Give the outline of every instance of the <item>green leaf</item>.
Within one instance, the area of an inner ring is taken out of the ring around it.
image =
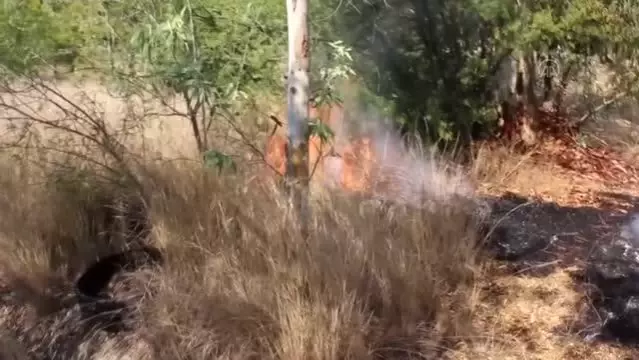
[[[320,138],[323,142],[327,142],[332,139],[333,139],[335,135],[332,129],[326,124],[315,119],[311,121],[310,120],[308,130],[309,128],[309,136],[316,136]]]
[[[224,170],[228,170],[237,171],[236,163],[231,157],[223,153],[216,150],[208,150],[203,154],[203,158],[205,167],[210,168],[216,168],[220,172]]]

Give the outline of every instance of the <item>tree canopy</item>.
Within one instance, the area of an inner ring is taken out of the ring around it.
[[[361,97],[382,110],[390,110],[398,126],[406,131],[417,132],[429,140],[467,138],[494,131],[497,118],[494,78],[505,59],[516,57],[530,60],[528,76],[532,82],[528,101],[535,103],[546,100],[541,79],[545,75],[543,62],[552,58],[566,74],[554,74],[555,92],[562,92],[562,79],[596,64],[612,69],[616,75],[613,86],[631,96],[636,90],[639,31],[639,4],[631,1],[594,0],[534,1],[516,0],[376,0],[364,1],[318,0],[311,3],[314,79],[326,80],[326,66],[338,67],[335,43],[352,48],[354,73]],[[5,2],[0,11],[0,64],[14,72],[29,71],[56,64],[71,64],[110,70],[115,75],[144,74],[149,81],[166,86],[214,109],[223,108],[227,101],[264,94],[282,96],[286,41],[286,14],[284,1],[158,0],[113,1],[15,0]],[[316,94],[321,95],[322,86],[315,84]]]

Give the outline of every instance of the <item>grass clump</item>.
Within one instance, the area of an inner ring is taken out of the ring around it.
[[[155,359],[251,359],[274,359],[421,358],[433,356],[456,339],[470,335],[475,292],[474,283],[477,269],[476,236],[471,211],[459,203],[446,203],[429,212],[396,204],[381,207],[351,196],[334,194],[315,203],[310,236],[302,239],[299,226],[279,191],[264,182],[250,182],[245,174],[219,175],[192,163],[150,164],[143,183],[148,193],[145,216],[152,230],[145,241],[163,249],[167,265],[144,282],[154,291],[141,299],[139,332],[148,355]],[[34,323],[60,309],[61,294],[69,290],[81,270],[99,255],[131,246],[128,236],[116,236],[123,227],[110,227],[114,203],[135,198],[135,190],[126,185],[100,182],[97,173],[84,178],[84,185],[62,186],[63,180],[45,186],[34,180],[51,178],[52,172],[43,168],[24,171],[28,165],[5,161],[2,178],[6,191],[1,203],[2,267],[13,287],[22,288],[27,303],[50,309],[37,312]],[[131,214],[120,212],[124,220]]]

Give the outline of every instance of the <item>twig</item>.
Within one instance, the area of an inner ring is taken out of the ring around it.
[[[520,274],[531,270],[538,269],[554,265],[560,263],[560,260],[556,260],[548,262],[534,265],[522,269],[514,273],[514,275],[518,275]]]
[[[612,98],[604,101],[603,103],[591,110],[580,118],[580,119],[573,123],[572,125],[579,125],[586,121],[592,116],[598,112],[602,110],[621,99],[627,95],[627,91],[624,91],[619,93]]]

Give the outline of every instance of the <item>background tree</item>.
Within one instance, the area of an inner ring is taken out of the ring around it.
[[[494,0],[484,1],[469,0],[435,1],[400,0],[353,2],[328,1],[332,4],[323,8],[337,9],[326,25],[319,30],[325,36],[339,36],[355,49],[357,70],[366,86],[366,90],[391,102],[397,119],[397,125],[405,131],[419,133],[426,139],[452,141],[459,138],[465,143],[481,134],[492,134],[497,128],[498,110],[506,101],[511,108],[521,107],[528,121],[524,123],[534,140],[538,108],[544,101],[551,100],[561,107],[566,85],[576,79],[576,74],[586,72],[595,64],[611,69],[620,76],[612,85],[622,90],[634,82],[628,72],[636,61],[636,54],[631,50],[637,39],[637,20],[631,20],[639,7],[623,1],[593,0],[539,1]],[[561,63],[561,74],[539,74],[548,62]],[[507,97],[495,95],[500,82],[513,84]],[[513,68],[508,79],[500,78],[500,72],[506,65]]]
[[[468,142],[481,135],[491,135],[497,130],[499,118],[515,117],[516,109],[522,110],[530,138],[534,140],[539,107],[550,102],[560,111],[566,111],[565,90],[571,83],[586,86],[595,78],[587,74],[596,67],[613,73],[611,98],[590,104],[575,118],[585,120],[613,99],[632,98],[636,92],[638,6],[622,0],[573,0],[553,1],[481,0],[421,1],[413,0],[357,1],[319,0],[310,4],[315,15],[310,21],[313,62],[310,66],[312,99],[323,99],[321,70],[334,65],[336,50],[329,45],[340,42],[353,50],[356,77],[350,79],[366,107],[390,116],[402,131],[421,134],[423,139]],[[254,99],[269,97],[283,103],[284,94],[280,74],[284,64],[285,4],[277,0],[227,2],[216,0],[77,1],[55,0],[47,1],[15,0],[5,2],[1,10],[0,62],[16,73],[68,65],[81,69],[88,68],[119,81],[123,96],[135,92],[162,99],[176,95],[188,104],[187,110],[179,112],[192,126],[198,149],[204,154],[213,150],[209,131],[215,122],[229,122],[243,112]],[[554,63],[560,64],[560,73],[544,71]],[[504,68],[510,69],[505,77],[500,74]]]

